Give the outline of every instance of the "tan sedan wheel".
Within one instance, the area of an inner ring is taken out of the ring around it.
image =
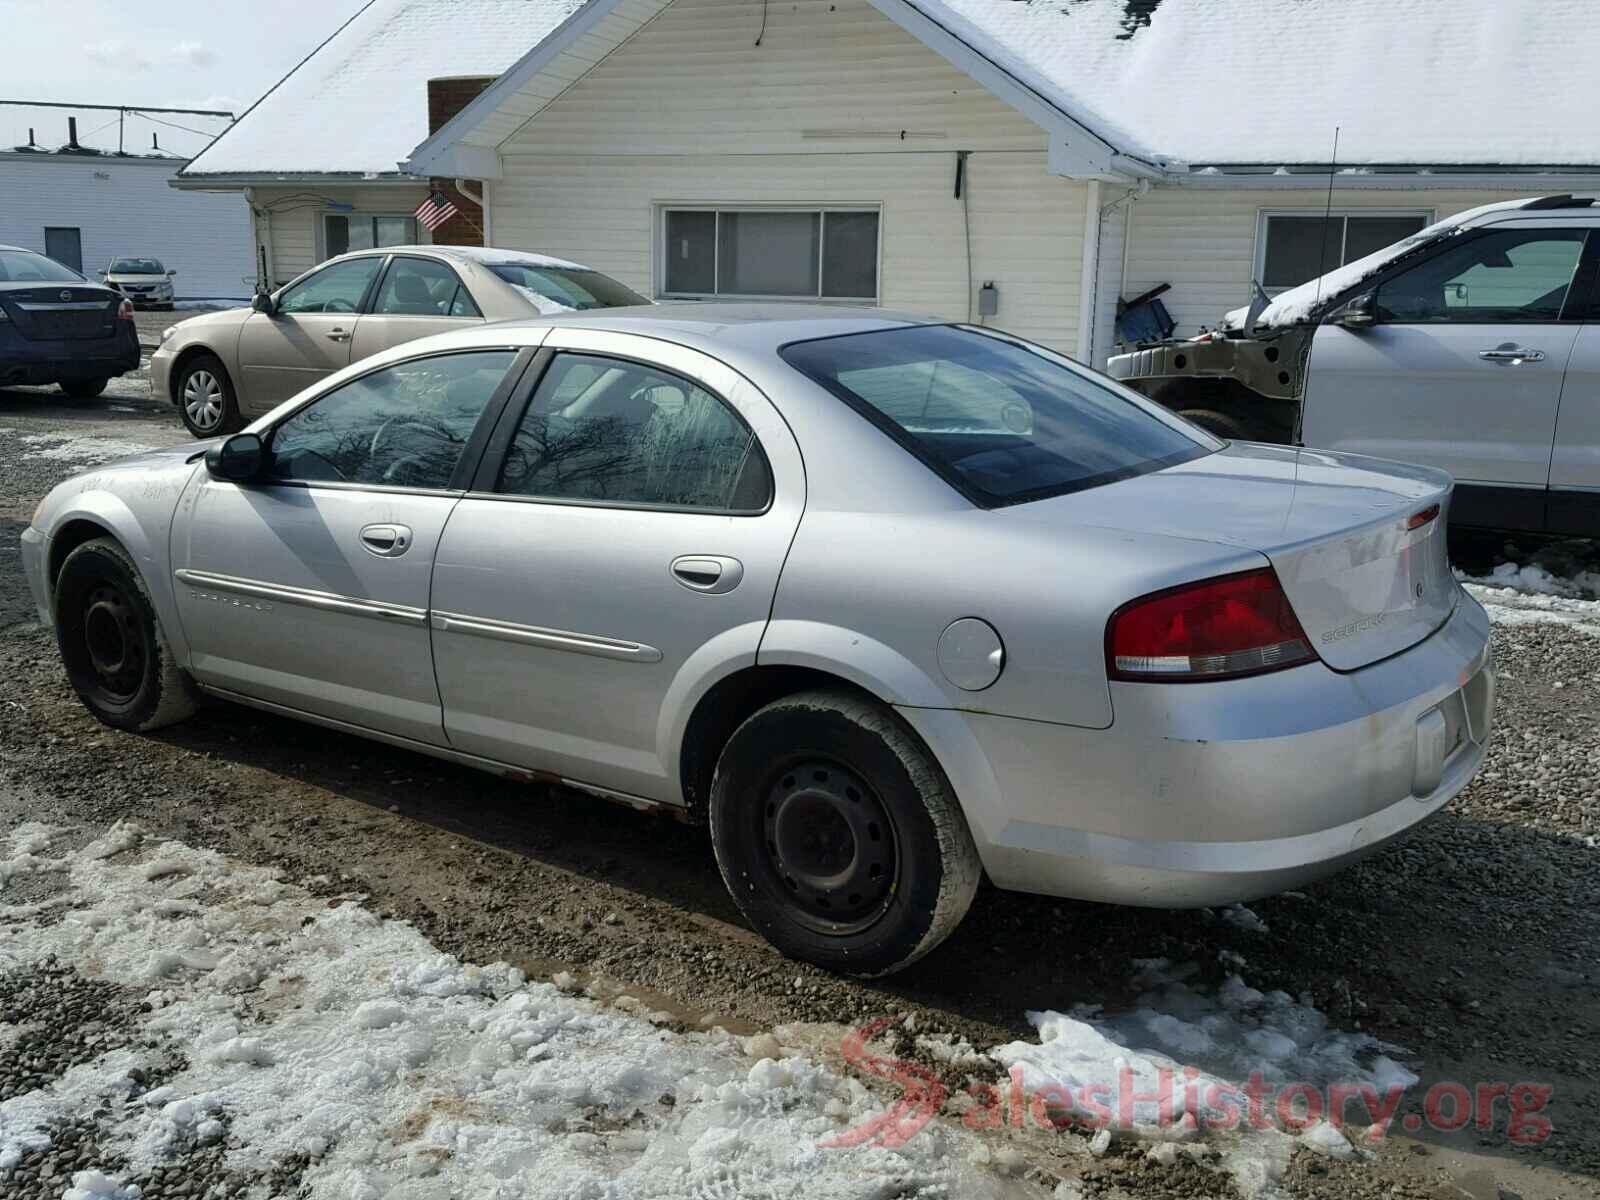
[[[239,413],[232,383],[220,361],[213,356],[203,355],[188,361],[181,370],[176,388],[182,419],[192,434],[199,438],[208,438],[237,431],[244,423]]]

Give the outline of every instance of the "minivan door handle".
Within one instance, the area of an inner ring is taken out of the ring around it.
[[[384,523],[367,525],[360,530],[360,539],[364,549],[378,557],[398,557],[408,550],[413,540],[412,531],[405,525]]]
[[[742,581],[744,569],[740,560],[731,557],[710,555],[687,555],[672,560],[671,573],[677,582],[690,590],[710,594],[722,594],[732,591]]]
[[[1483,350],[1478,353],[1479,358],[1486,361],[1507,363],[1511,365],[1519,365],[1524,362],[1542,362],[1546,356],[1542,350],[1522,348],[1507,345],[1491,349]]]

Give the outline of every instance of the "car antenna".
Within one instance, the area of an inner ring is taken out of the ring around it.
[[[1321,234],[1321,244],[1319,248],[1319,267],[1316,291],[1312,307],[1319,303],[1323,277],[1326,272],[1327,235],[1331,224],[1331,211],[1340,131],[1340,127],[1336,125],[1334,134],[1333,147],[1328,170],[1328,183],[1324,219]]]

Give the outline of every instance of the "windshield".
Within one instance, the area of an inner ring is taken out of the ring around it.
[[[542,313],[649,304],[648,300],[608,276],[592,270],[514,263],[493,263],[489,267],[497,276],[511,284],[534,294],[532,298]],[[540,298],[553,303],[539,305]]]
[[[1049,352],[964,327],[922,326],[835,337],[792,344],[779,351],[786,362],[839,397],[889,434],[975,503],[988,507],[1015,504],[1097,486],[1203,456],[1218,446],[1204,434],[1159,416],[1131,398],[1070,367]]]
[[[109,273],[118,274],[164,274],[165,270],[161,262],[157,260],[148,258],[121,258],[113,261],[109,269]]]
[[[29,251],[0,249],[0,282],[20,282],[27,281],[50,282],[82,282],[84,277],[67,267],[42,255]]]

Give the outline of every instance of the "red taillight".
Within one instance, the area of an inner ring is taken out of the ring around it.
[[[117,312],[118,319],[132,321],[134,318],[134,308],[131,300],[124,298],[119,305]]]
[[[1413,514],[1408,518],[1406,526],[1407,531],[1413,531],[1431,522],[1439,515],[1442,507],[1438,504],[1434,504]]]
[[[1265,568],[1170,589],[1130,602],[1114,612],[1107,630],[1107,668],[1112,679],[1150,681],[1213,680],[1280,669],[1310,661],[1315,654],[1273,570]]]

